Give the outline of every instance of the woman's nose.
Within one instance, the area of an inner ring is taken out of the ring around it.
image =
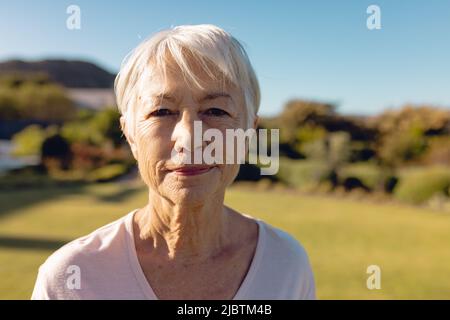
[[[188,152],[194,152],[199,149],[201,150],[205,145],[203,141],[203,134],[202,121],[198,116],[196,112],[192,112],[183,112],[180,118],[177,122],[174,128],[172,135],[171,140],[175,142],[174,148],[176,152],[181,152],[179,153]]]

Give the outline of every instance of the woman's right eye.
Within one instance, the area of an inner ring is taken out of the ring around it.
[[[161,117],[168,116],[174,114],[173,112],[168,109],[164,108],[160,108],[160,109],[154,111],[149,114],[149,117],[153,116],[157,117]]]

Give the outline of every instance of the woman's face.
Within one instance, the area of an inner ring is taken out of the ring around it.
[[[145,183],[152,189],[162,196],[169,199],[178,205],[183,203],[191,205],[200,204],[215,194],[222,195],[225,189],[235,178],[239,169],[239,164],[216,164],[206,165],[203,159],[194,164],[194,147],[192,143],[194,136],[194,121],[201,121],[203,131],[213,128],[219,130],[225,138],[225,129],[245,129],[247,116],[241,91],[231,84],[213,80],[200,68],[193,65],[194,69],[203,89],[187,84],[180,70],[176,68],[168,68],[165,81],[162,76],[154,75],[145,90],[146,94],[140,97],[136,111],[135,134],[134,139],[136,154],[141,175]],[[173,160],[172,155],[187,157],[189,153],[191,164],[183,164]],[[226,157],[226,146],[223,140],[224,157]],[[203,142],[203,148],[208,143]]]

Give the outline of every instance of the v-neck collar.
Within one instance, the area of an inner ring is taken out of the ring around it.
[[[125,226],[127,231],[126,238],[126,249],[127,249],[130,266],[142,291],[147,299],[152,300],[159,300],[147,279],[140,264],[136,250],[133,223],[134,214],[140,209],[135,209],[128,214],[125,218]],[[264,222],[260,219],[252,218],[258,223],[258,236],[257,245],[249,268],[244,279],[232,300],[240,300],[247,299],[246,294],[256,274],[263,255],[265,234]]]

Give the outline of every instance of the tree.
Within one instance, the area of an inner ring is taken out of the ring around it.
[[[46,168],[50,170],[55,169],[59,169],[66,170],[70,167],[71,153],[70,145],[66,139],[59,134],[54,134],[45,139],[42,145],[41,150],[41,162]]]

